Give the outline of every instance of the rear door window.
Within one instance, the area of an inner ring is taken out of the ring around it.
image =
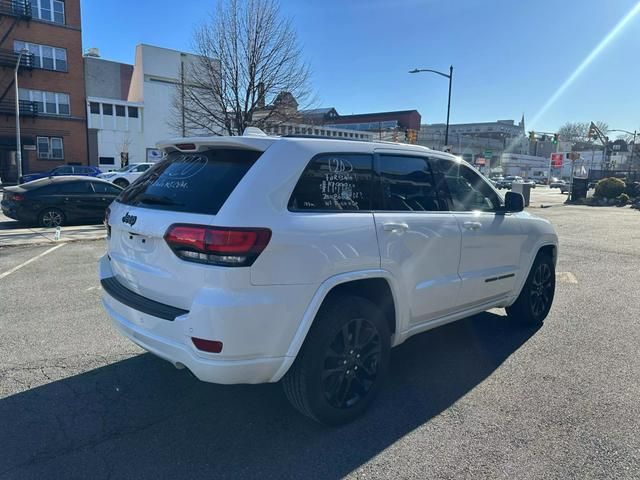
[[[121,189],[115,186],[105,182],[91,182],[93,187],[94,191],[99,194],[107,194],[118,195],[123,191]]]
[[[65,194],[90,194],[94,193],[92,188],[90,182],[82,181],[78,181],[74,182],[65,182],[58,185],[60,193]]]
[[[446,210],[448,206],[442,205],[438,197],[432,173],[426,158],[420,157],[383,154],[377,157],[377,168],[379,172],[382,192],[381,205],[374,207],[380,211],[413,211],[417,212]]]
[[[261,154],[255,151],[235,149],[215,149],[202,152],[190,153],[172,152],[152,168],[147,171],[119,197],[118,201],[125,204],[153,209],[177,211],[205,214],[217,214],[229,196]]]
[[[336,153],[318,155],[311,160],[302,174],[293,192],[289,202],[289,209],[295,211],[371,211],[373,156],[366,154],[344,154]]]

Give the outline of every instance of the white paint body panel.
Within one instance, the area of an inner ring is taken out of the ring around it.
[[[256,136],[177,139],[160,144],[170,150],[175,143],[194,143],[200,151],[216,147],[250,149],[264,152],[238,185],[216,215],[193,214],[112,204],[107,254],[100,261],[100,279],[114,277],[126,288],[146,298],[189,312],[171,321],[155,318],[124,305],[105,292],[103,303],[115,326],[125,336],[151,352],[175,364],[185,365],[201,380],[220,383],[254,383],[278,381],[293,363],[326,295],[338,284],[369,278],[382,278],[388,282],[395,303],[396,327],[392,341],[395,346],[416,333],[498,305],[506,305],[515,300],[539,247],[558,244],[551,224],[524,213],[473,217],[483,225],[479,231],[465,232],[461,224],[475,215],[446,212],[290,212],[286,206],[299,177],[312,157],[321,153],[371,153],[378,149],[454,158],[422,147],[320,139],[280,139]],[[188,223],[217,226],[271,228],[272,236],[268,245],[251,267],[229,268],[187,262],[177,257],[162,238],[172,223]],[[225,346],[219,355],[196,350],[190,337],[220,340]],[[484,278],[495,271],[515,273],[495,291],[485,288]],[[127,214],[138,217],[132,226],[120,220]],[[384,224],[406,224],[404,231],[395,231]]]

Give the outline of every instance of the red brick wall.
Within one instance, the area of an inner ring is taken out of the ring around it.
[[[88,165],[86,122],[86,99],[84,83],[84,71],[82,54],[80,0],[65,0],[65,26],[33,19],[28,21],[21,20],[13,29],[0,48],[13,50],[13,41],[19,40],[67,49],[68,72],[61,72],[36,69],[21,72],[19,79],[19,87],[48,91],[66,93],[70,95],[70,118],[64,118],[39,116],[34,118],[28,117],[21,117],[22,142],[26,144],[35,143],[35,136],[63,136],[64,161],[36,160],[36,151],[23,151],[23,156],[29,162],[25,169],[32,172],[46,170],[62,163],[75,162]],[[0,116],[0,136],[4,137],[15,136],[15,116]],[[11,68],[0,69],[0,94],[12,79],[13,72]],[[13,87],[4,99],[14,99]],[[11,18],[4,18],[3,24],[9,26]]]

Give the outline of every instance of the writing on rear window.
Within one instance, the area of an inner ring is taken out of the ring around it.
[[[289,203],[289,208],[307,210],[322,210],[357,211],[370,209],[369,195],[371,190],[372,160],[371,155],[353,154],[330,154],[316,156],[307,166],[295,188]]]
[[[261,154],[260,152],[236,149],[214,149],[192,154],[171,151],[164,159],[148,170],[135,182],[121,194],[118,201],[122,203],[146,208],[208,214],[216,214],[244,176]]]

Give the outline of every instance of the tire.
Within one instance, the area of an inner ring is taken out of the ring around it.
[[[388,372],[390,352],[390,332],[383,312],[371,302],[361,297],[347,295],[331,299],[320,310],[294,363],[283,379],[284,392],[290,402],[298,411],[322,424],[337,425],[348,423],[364,413],[376,396]]]
[[[550,310],[552,305],[555,291],[555,268],[552,257],[545,253],[538,253],[530,272],[520,294],[515,302],[511,306],[506,308],[507,315],[512,319],[524,325],[531,326],[538,326],[542,325]]]
[[[38,224],[42,227],[51,228],[61,226],[65,224],[65,217],[64,213],[60,210],[55,208],[48,208],[40,212],[38,216]]]
[[[123,178],[118,178],[120,179],[116,179],[113,183],[118,186],[122,188],[126,188],[130,184],[127,180]]]

